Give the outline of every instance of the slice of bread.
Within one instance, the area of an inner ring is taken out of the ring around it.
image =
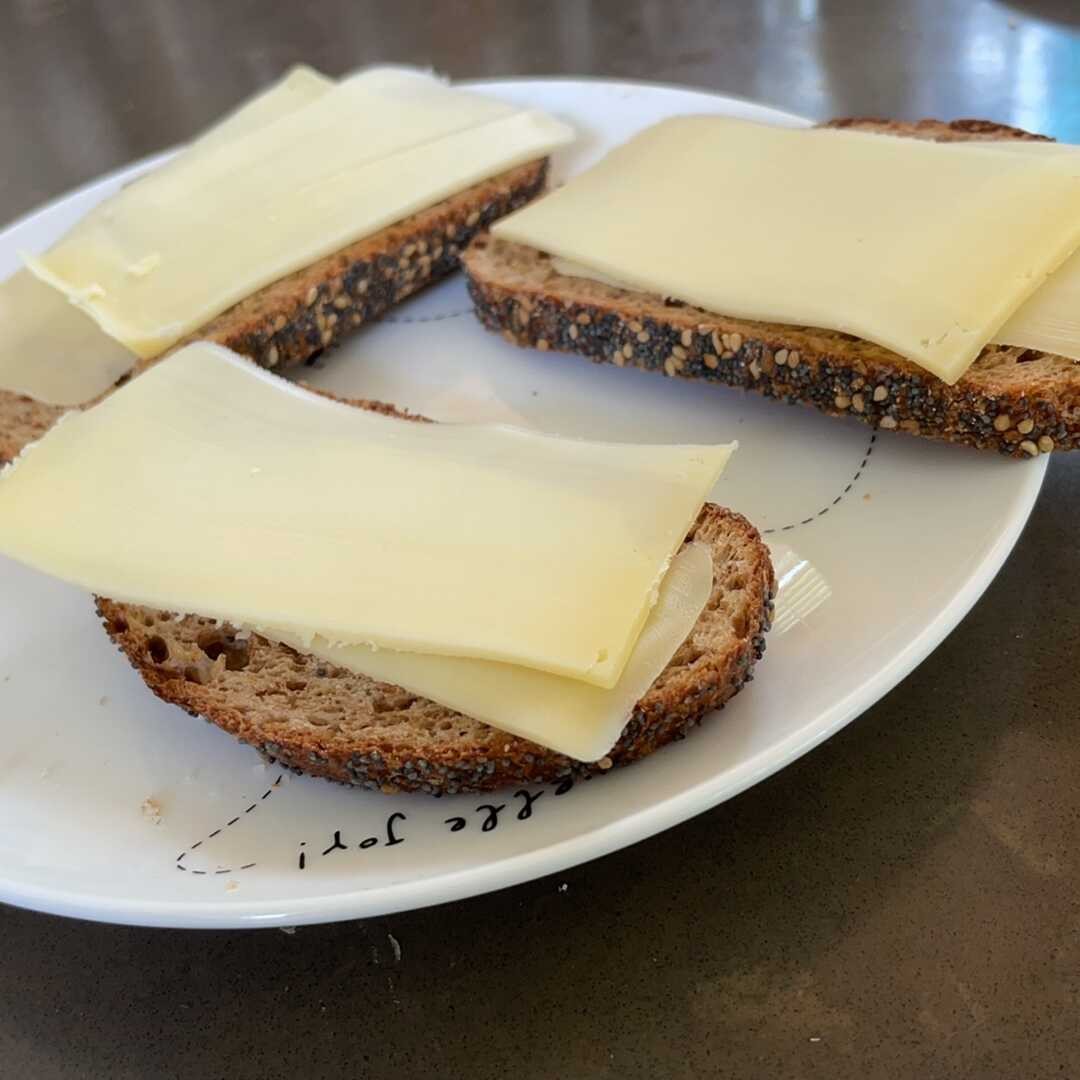
[[[506,171],[344,248],[273,283],[227,310],[174,347],[178,348],[192,340],[212,340],[254,360],[262,366],[279,371],[301,364],[338,342],[353,329],[379,317],[406,297],[458,269],[460,253],[476,233],[541,193],[547,180],[548,158],[542,158]],[[0,463],[15,458],[25,444],[40,437],[65,410],[0,388]],[[157,359],[137,363],[136,371],[143,370]]]
[[[23,395],[0,389],[0,466],[16,457],[24,446],[41,438],[61,415],[68,411],[67,407],[52,405]]]
[[[769,552],[756,529],[739,514],[707,503],[687,538],[711,546],[715,576],[711,596],[694,629],[636,708],[611,754],[597,762],[580,762],[504,732],[392,685],[381,683],[206,618],[173,614],[98,597],[96,606],[107,631],[157,697],[204,718],[293,770],[383,792],[418,791],[435,794],[486,791],[514,784],[547,782],[597,773],[635,761],[682,735],[710,712],[720,708],[751,679],[771,621],[775,581]],[[419,420],[375,402],[353,402],[360,406]]]
[[[484,234],[473,241],[463,259],[476,312],[483,324],[516,345],[578,353],[596,362],[639,367],[670,376],[700,379],[755,391],[786,402],[808,404],[830,415],[853,416],[872,426],[984,448],[1021,458],[1080,445],[1080,366],[1073,360],[1032,350],[988,345],[968,372],[953,387],[887,349],[842,333],[732,318],[642,292],[626,290],[556,273],[547,254]],[[1043,138],[1014,128],[975,120],[905,123],[866,119],[833,120],[832,126],[942,141]]]

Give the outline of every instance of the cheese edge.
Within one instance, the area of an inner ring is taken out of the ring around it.
[[[431,656],[355,646],[335,646],[316,636],[310,643],[285,628],[258,629],[263,636],[370,679],[395,685],[496,728],[581,761],[597,761],[612,749],[636,706],[692,632],[711,595],[714,568],[712,552],[704,543],[690,542],[675,555],[659,587],[657,603],[651,611],[620,678],[611,689],[601,689],[568,678],[491,661]]]

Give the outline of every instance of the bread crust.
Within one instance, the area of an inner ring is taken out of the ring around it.
[[[1065,357],[1012,347],[988,346],[964,376],[953,387],[888,349],[843,333],[731,318],[655,296],[556,273],[544,253],[484,234],[474,240],[462,259],[477,316],[486,327],[519,346],[577,353],[592,360],[642,368],[675,377],[699,379],[750,390],[781,401],[809,405],[831,416],[852,416],[875,428],[896,430],[1023,458],[1080,446],[1080,365]],[[946,141],[1002,139],[1047,140],[1016,128],[976,120],[902,122],[840,118],[827,126]]]
[[[926,118],[915,121],[902,121],[870,117],[844,117],[830,120],[819,126],[842,129],[850,129],[946,142],[966,141],[1013,140],[1050,142],[1055,141],[1047,136],[1030,132],[1010,125],[980,119],[964,118],[948,121]]]

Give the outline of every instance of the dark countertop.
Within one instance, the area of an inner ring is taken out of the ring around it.
[[[663,835],[567,873],[462,903],[358,923],[280,931],[170,932],[92,925],[0,907],[0,1077],[364,1076],[543,1077],[1036,1077],[1080,1074],[1080,737],[1080,630],[1075,603],[1080,551],[1070,525],[1080,504],[1080,455],[1052,461],[1043,495],[1011,560],[962,626],[902,685],[828,744],[739,798]],[[635,4],[613,0],[268,3],[179,0],[9,0],[0,7],[0,222],[112,167],[184,138],[298,58],[335,73],[378,59],[430,64],[455,76],[567,73],[654,79],[710,87],[822,118],[841,114],[994,118],[1080,142],[1080,35],[1064,21],[1076,4],[1043,2],[774,0]]]

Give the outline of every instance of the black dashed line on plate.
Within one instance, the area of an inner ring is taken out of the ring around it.
[[[183,865],[183,859],[190,853],[196,850],[207,841],[216,837],[227,828],[235,824],[244,816],[257,809],[259,803],[269,797],[281,784],[285,774],[281,773],[273,782],[269,788],[265,791],[257,802],[253,803],[244,810],[242,814],[235,817],[203,838],[195,842],[177,856],[175,865],[178,870],[187,871],[200,876],[207,876],[210,872],[203,870],[197,870]],[[232,873],[232,868],[224,868],[213,871],[213,875]],[[250,862],[240,866],[238,870],[246,870],[255,867],[257,862]]]
[[[798,527],[810,524],[830,511],[834,506],[838,505],[851,490],[858,481],[866,468],[873,452],[877,437],[876,432],[871,435],[866,452],[859,467],[843,490],[833,499],[831,503],[818,511],[813,515],[798,522],[761,530],[762,535],[767,535],[790,531]]]

